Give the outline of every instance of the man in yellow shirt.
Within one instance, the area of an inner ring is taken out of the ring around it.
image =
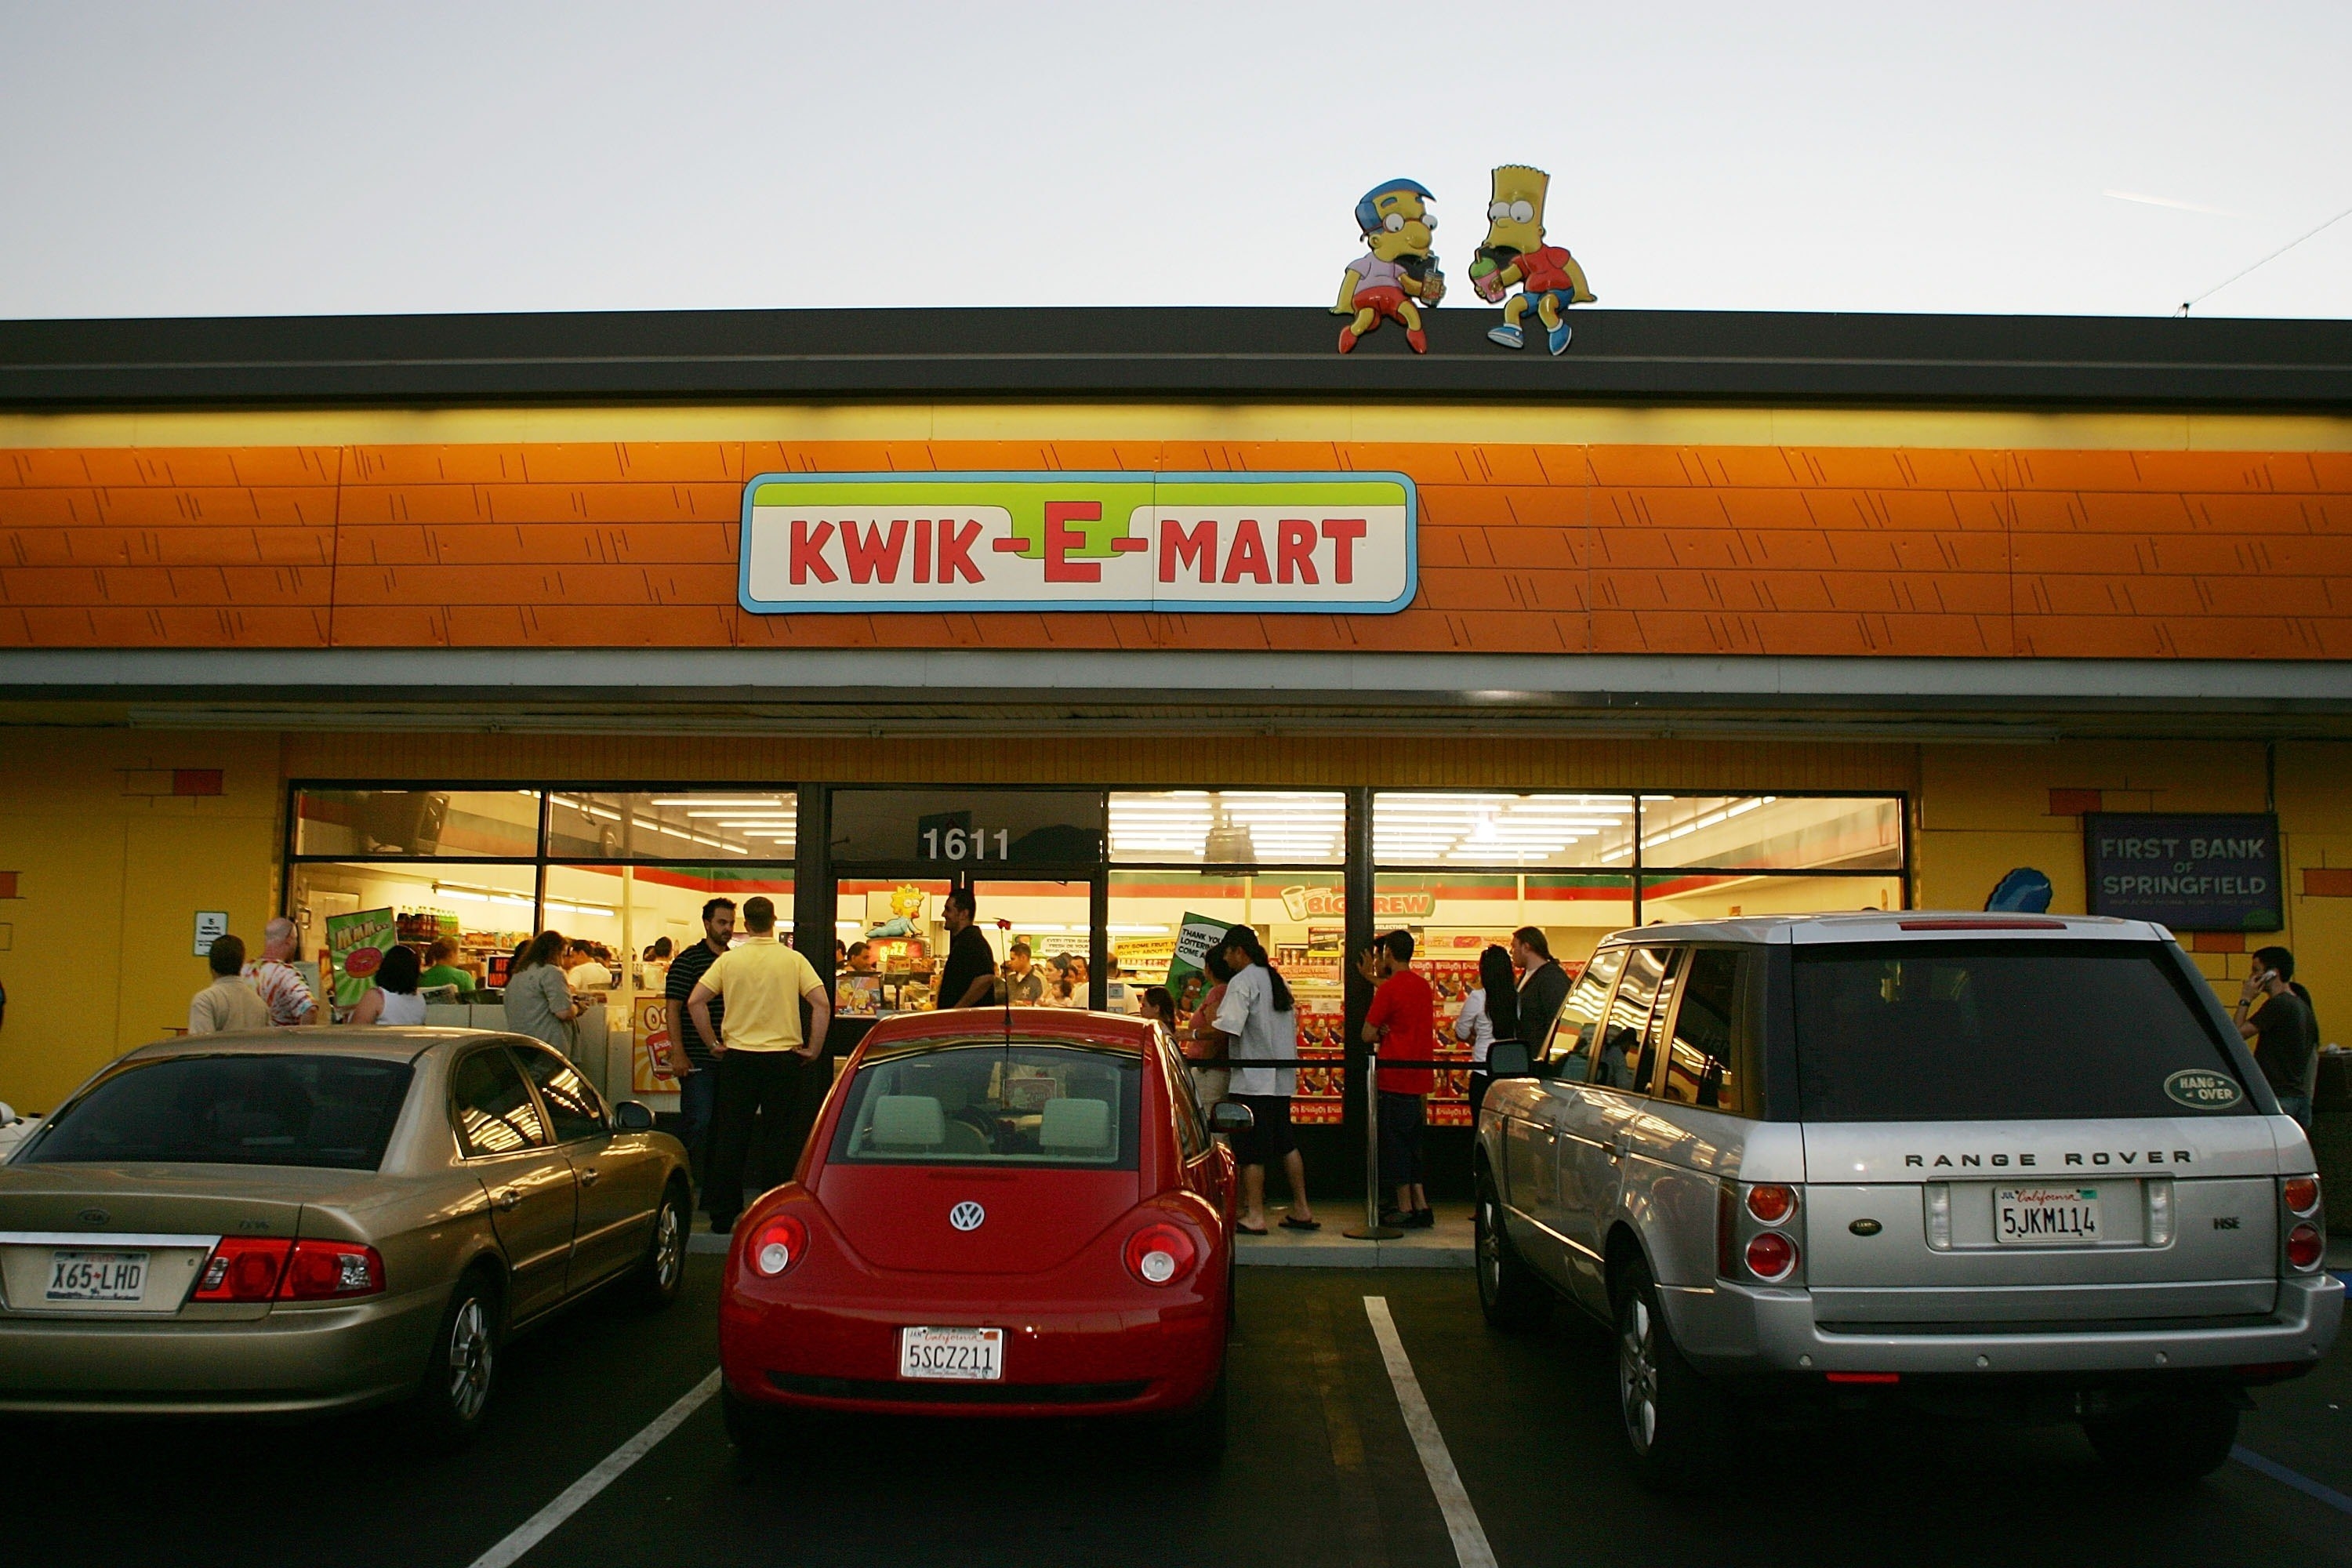
[[[774,904],[761,895],[745,901],[741,910],[748,940],[719,956],[700,977],[688,999],[688,1012],[704,1038],[716,1041],[716,1096],[710,1132],[712,1153],[704,1200],[716,1233],[728,1234],[742,1206],[744,1180],[755,1121],[761,1127],[761,1168],[787,1173],[799,1152],[785,1146],[805,1065],[821,1058],[832,1015],[827,987],[803,955],[776,937]],[[724,996],[723,1033],[711,1027],[709,1003]],[[801,1009],[805,1001],[811,1016],[804,1037]]]

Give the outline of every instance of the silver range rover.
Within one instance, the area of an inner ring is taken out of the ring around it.
[[[1625,1434],[1643,1472],[1667,1485],[1734,1420],[1796,1420],[1894,1401],[1936,1413],[2079,1421],[2105,1461],[2150,1480],[2207,1474],[2228,1458],[2248,1387],[2301,1375],[2328,1352],[2340,1324],[2344,1286],[2323,1268],[2326,1230],[2312,1148],[2274,1098],[2208,984],[2161,926],[2076,917],[1867,912],[1654,926],[1612,936],[1595,952],[1539,1049],[1498,1043],[1477,1129],[1477,1282],[1488,1321],[1528,1327],[1560,1296],[1614,1327]]]

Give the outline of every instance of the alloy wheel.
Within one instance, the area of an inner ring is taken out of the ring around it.
[[[658,1214],[656,1243],[655,1271],[657,1283],[662,1289],[667,1290],[676,1281],[682,1265],[684,1251],[684,1235],[676,1202],[665,1202]]]
[[[494,1350],[487,1313],[479,1298],[468,1299],[459,1310],[453,1322],[448,1347],[450,1373],[449,1401],[452,1410],[462,1421],[470,1422],[478,1417],[486,1405],[492,1376]]]
[[[1648,1300],[1638,1292],[1630,1298],[1623,1313],[1619,1352],[1619,1377],[1622,1409],[1628,1435],[1638,1452],[1647,1453],[1655,1442],[1657,1428],[1657,1373],[1654,1322]]]
[[[1477,1207],[1476,1258],[1482,1291],[1490,1303],[1500,1296],[1502,1258],[1499,1234],[1499,1217],[1491,1196],[1482,1194]]]

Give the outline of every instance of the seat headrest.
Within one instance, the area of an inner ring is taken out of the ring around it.
[[[1042,1152],[1086,1154],[1108,1153],[1110,1144],[1110,1105],[1105,1100],[1087,1099],[1057,1099],[1045,1102],[1039,1131],[1039,1143]]]
[[[872,1143],[895,1147],[934,1148],[945,1144],[945,1119],[940,1100],[929,1096],[883,1095],[876,1100],[870,1126]]]

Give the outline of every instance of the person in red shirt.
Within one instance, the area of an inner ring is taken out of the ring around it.
[[[1381,1170],[1396,1190],[1396,1208],[1382,1215],[1382,1224],[1423,1229],[1435,1224],[1423,1184],[1424,1096],[1434,1088],[1434,1070],[1427,1066],[1382,1067],[1379,1082],[1379,1130]],[[1434,994],[1426,980],[1411,967],[1415,943],[1409,932],[1399,929],[1381,937],[1376,948],[1380,981],[1364,1025],[1363,1039],[1378,1055],[1408,1062],[1431,1063],[1436,1051]]]

